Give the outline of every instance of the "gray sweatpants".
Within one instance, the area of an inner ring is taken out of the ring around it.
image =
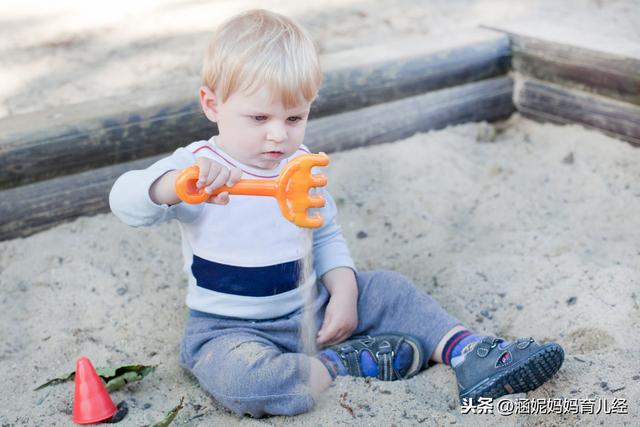
[[[310,358],[303,351],[300,336],[302,309],[285,316],[274,319],[252,321],[211,315],[191,310],[186,326],[181,348],[181,365],[194,374],[203,388],[222,404],[239,415],[246,414],[256,417],[267,415],[293,415],[309,411],[315,404],[308,385]],[[424,292],[416,288],[408,279],[397,273],[381,271],[357,274],[358,296],[358,326],[353,335],[389,333],[409,334],[418,339],[423,346],[426,364],[437,344],[447,331],[460,322],[449,314]],[[318,282],[317,296],[312,308],[316,332],[321,325],[329,296],[325,287]]]

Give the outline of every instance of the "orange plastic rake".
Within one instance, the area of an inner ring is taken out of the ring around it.
[[[175,186],[178,197],[186,203],[195,204],[204,202],[213,196],[226,191],[230,194],[241,195],[272,196],[276,198],[283,216],[300,227],[317,228],[321,226],[323,222],[321,215],[317,212],[312,216],[307,215],[307,209],[324,207],[325,203],[323,196],[310,196],[308,192],[310,188],[324,186],[327,182],[327,178],[323,174],[311,175],[311,168],[317,166],[326,166],[329,162],[329,158],[324,152],[317,154],[307,154],[296,157],[288,162],[275,180],[242,179],[235,183],[232,187],[222,186],[211,194],[206,193],[203,188],[197,189],[196,184],[198,180],[199,170],[198,165],[193,165],[183,170],[176,179]]]

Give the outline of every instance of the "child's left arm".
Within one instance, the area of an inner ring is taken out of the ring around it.
[[[326,308],[324,320],[317,337],[318,345],[332,345],[349,338],[357,326],[358,319],[357,310],[358,291],[355,274],[356,270],[340,228],[337,222],[337,209],[334,201],[325,188],[319,190],[326,202],[325,207],[319,210],[324,220],[324,225],[314,231],[313,240],[314,269],[331,296]]]
[[[358,295],[358,289],[354,272],[351,268],[343,267],[338,267],[326,273],[322,277],[322,281],[331,295],[325,311],[325,316],[321,328],[318,333],[317,338],[317,343],[324,346],[333,345],[348,339],[356,328],[358,323],[357,305]]]

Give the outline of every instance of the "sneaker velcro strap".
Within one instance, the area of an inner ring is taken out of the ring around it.
[[[377,378],[384,381],[391,381],[396,379],[397,375],[394,375],[393,364],[394,353],[391,345],[388,341],[384,341],[380,343],[380,344],[375,356],[378,362],[378,374]]]
[[[361,376],[361,370],[359,358],[359,353],[353,346],[349,345],[345,345],[340,347],[340,352],[338,353],[342,359],[347,370],[349,375],[354,376]]]

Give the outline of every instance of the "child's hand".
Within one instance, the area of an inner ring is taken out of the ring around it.
[[[326,307],[323,323],[317,337],[317,344],[323,346],[328,346],[336,344],[348,339],[356,328],[358,323],[357,304],[357,297],[353,298],[349,293],[333,293]]]
[[[212,160],[205,157],[199,157],[195,160],[199,168],[199,178],[196,185],[197,189],[205,187],[205,192],[210,194],[225,184],[230,187],[242,177],[242,170],[236,167],[228,168]],[[211,198],[206,202],[221,205],[226,205],[229,201],[229,197],[228,192],[223,192]]]

